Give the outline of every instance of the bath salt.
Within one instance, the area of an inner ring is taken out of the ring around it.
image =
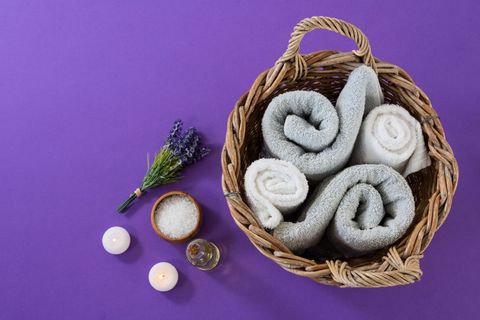
[[[199,213],[195,204],[187,197],[178,195],[172,195],[160,202],[155,212],[155,221],[158,228],[162,233],[171,238],[180,239],[189,235],[197,226],[199,218]]]

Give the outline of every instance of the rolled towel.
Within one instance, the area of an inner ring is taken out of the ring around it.
[[[283,215],[287,215],[293,212],[306,198],[308,191],[308,184],[305,176],[293,165],[285,161],[274,159],[260,159],[253,162],[247,169],[245,176],[245,189],[248,202],[253,212],[258,218],[260,222],[265,228],[272,229],[278,226],[283,220]]]
[[[352,155],[351,164],[384,164],[393,168],[399,172],[405,177],[410,174],[429,166],[431,162],[426,149],[420,123],[409,114],[407,110],[397,105],[392,105],[386,104],[375,108],[369,112],[363,122]]]
[[[293,251],[298,253],[319,243],[329,225],[329,241],[339,250],[349,257],[386,247],[399,239],[406,231],[413,220],[415,207],[412,192],[405,179],[397,172],[391,168],[384,165],[374,165],[368,164],[353,166],[345,169],[336,175],[325,180],[321,183],[309,198],[309,202],[302,213],[298,222],[283,222],[274,231],[273,235],[280,240]]]
[[[373,70],[366,66],[360,66],[351,73],[345,86],[337,99],[336,109],[328,99],[319,93],[312,91],[293,91],[284,93],[274,98],[269,104],[262,120],[262,128],[265,152],[268,156],[288,161],[292,163],[311,180],[320,180],[340,170],[344,167],[351,155],[364,113],[383,103],[383,97],[377,76]]]

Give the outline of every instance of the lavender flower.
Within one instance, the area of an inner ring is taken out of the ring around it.
[[[181,120],[176,120],[161,150],[155,155],[153,163],[148,169],[148,171],[142,182],[141,186],[121,205],[117,209],[118,212],[125,212],[131,203],[145,191],[159,186],[177,181],[180,177],[180,172],[183,167],[190,165],[204,158],[210,151],[210,150],[202,145],[201,138],[198,132],[194,127],[190,128],[185,132],[183,132],[183,124]]]
[[[174,145],[181,137],[183,124],[181,120],[176,120],[173,125],[165,144],[168,145]]]
[[[182,166],[186,166],[194,163],[200,160],[204,157],[209,153],[209,149],[202,146],[200,136],[196,128],[191,127],[184,133],[182,133],[182,122],[178,119],[174,124],[174,125],[166,142],[167,147],[172,151],[172,153],[180,159]]]

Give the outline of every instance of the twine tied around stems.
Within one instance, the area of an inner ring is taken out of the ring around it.
[[[142,194],[142,192],[140,188],[138,188],[134,190],[134,193],[138,199]]]

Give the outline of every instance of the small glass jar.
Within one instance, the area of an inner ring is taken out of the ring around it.
[[[188,261],[199,269],[202,270],[210,270],[214,268],[218,265],[220,258],[220,251],[217,246],[213,243],[203,239],[195,239],[189,243],[186,249],[186,256]]]

